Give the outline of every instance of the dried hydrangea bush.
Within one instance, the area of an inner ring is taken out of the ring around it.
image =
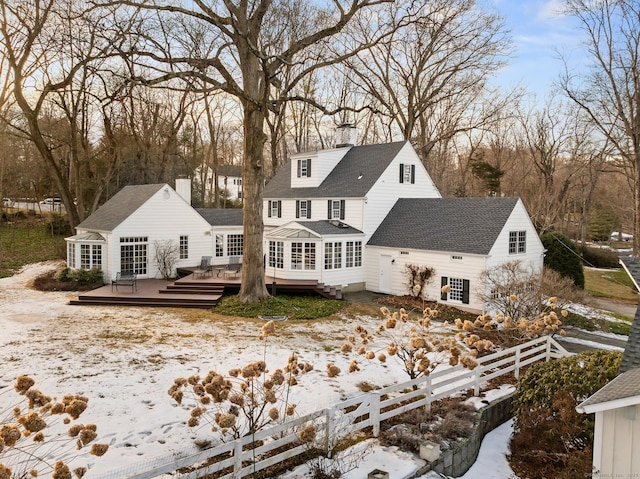
[[[88,469],[84,467],[77,467],[72,471],[68,465],[78,454],[73,452],[83,448],[95,440],[97,436],[97,428],[95,424],[80,424],[75,422],[88,406],[88,398],[81,395],[66,395],[60,400],[50,397],[34,387],[36,382],[29,376],[19,376],[14,383],[14,390],[20,397],[17,402],[0,411],[0,479],[39,477],[51,474],[54,479],[82,478]],[[93,443],[89,454],[101,456],[108,450],[108,445]],[[7,390],[1,394],[8,394],[12,390]]]
[[[354,351],[366,360],[385,363],[389,357],[396,358],[404,372],[412,379],[428,375],[439,365],[447,363],[451,366],[462,364],[465,368],[472,369],[478,366],[477,357],[496,349],[496,345],[490,340],[481,337],[481,332],[500,331],[520,341],[526,341],[543,335],[566,334],[561,328],[561,317],[566,317],[567,311],[557,309],[558,300],[555,296],[548,299],[548,309],[529,319],[520,315],[517,320],[498,312],[495,316],[487,313],[476,317],[475,321],[456,319],[453,325],[456,332],[455,336],[434,332],[432,322],[438,315],[437,308],[424,308],[422,315],[417,317],[409,315],[404,308],[392,313],[386,307],[380,308],[385,320],[373,332],[360,325],[356,325],[354,329],[356,334],[348,337],[340,349],[343,354],[350,354]],[[336,377],[342,371],[333,364],[327,364],[327,373],[329,377]],[[349,366],[349,373],[360,371],[358,360],[353,359]],[[444,293],[450,292],[450,286],[446,285],[440,290]],[[514,303],[518,302],[517,296],[510,295],[509,300]],[[442,326],[450,326],[446,320]]]
[[[179,404],[186,403],[192,405],[187,423],[188,427],[202,427],[206,425],[223,440],[235,439],[254,433],[275,422],[282,421],[295,415],[296,405],[289,398],[290,389],[298,383],[298,377],[312,370],[314,366],[301,360],[293,353],[284,367],[270,371],[264,360],[253,361],[243,367],[231,369],[226,375],[212,370],[204,378],[197,375],[176,379],[167,393]],[[275,333],[275,321],[269,321],[262,326],[260,337],[265,343],[265,353],[267,346],[267,339]]]

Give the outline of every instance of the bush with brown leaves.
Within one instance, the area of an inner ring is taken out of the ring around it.
[[[43,393],[34,387],[36,382],[29,376],[18,376],[14,384],[14,390],[20,397],[17,402],[0,411],[0,479],[36,477],[50,473],[54,479],[72,479],[72,474],[79,479],[88,471],[85,467],[77,467],[72,472],[68,465],[77,454],[72,451],[81,449],[97,438],[97,428],[95,424],[85,424],[73,423],[87,408],[88,398],[80,395],[66,395],[59,401]],[[107,444],[93,444],[90,455],[102,456],[109,449]],[[12,391],[8,390],[1,394],[7,394]]]

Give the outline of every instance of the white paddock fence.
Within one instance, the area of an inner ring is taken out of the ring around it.
[[[481,384],[494,378],[513,372],[517,379],[521,368],[534,362],[562,357],[570,354],[551,337],[545,336],[511,348],[493,353],[478,359],[478,366],[473,370],[469,370],[460,365],[437,370],[430,375],[381,389],[344,401],[333,406],[258,432],[254,434],[195,453],[177,453],[112,470],[95,479],[152,479],[168,473],[184,479],[195,479],[214,473],[222,478],[240,479],[308,451],[310,445],[300,444],[298,433],[307,426],[313,425],[317,432],[314,446],[322,448],[330,454],[332,446],[336,441],[362,429],[371,428],[375,437],[379,436],[381,421],[420,407],[429,408],[433,401],[473,388],[475,396],[479,396]],[[85,477],[93,477],[90,472]]]

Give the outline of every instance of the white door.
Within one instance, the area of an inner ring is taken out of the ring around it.
[[[381,255],[380,258],[379,288],[379,292],[390,294],[391,292],[391,281],[392,259],[391,255]]]

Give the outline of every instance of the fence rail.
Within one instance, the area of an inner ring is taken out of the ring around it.
[[[197,453],[179,454],[154,459],[110,471],[95,479],[150,479],[180,471],[179,477],[186,479],[196,479],[212,473],[223,473],[219,478],[240,479],[308,451],[308,447],[300,444],[298,432],[312,424],[321,436],[321,443],[327,453],[331,454],[332,442],[360,430],[371,427],[375,437],[379,436],[381,421],[420,407],[429,409],[434,401],[468,389],[473,389],[474,395],[478,396],[482,382],[513,372],[518,379],[521,368],[538,361],[562,357],[570,354],[551,337],[546,336],[479,358],[477,368],[469,370],[460,365],[437,370],[430,375],[387,387],[338,403],[333,406],[235,440]]]

